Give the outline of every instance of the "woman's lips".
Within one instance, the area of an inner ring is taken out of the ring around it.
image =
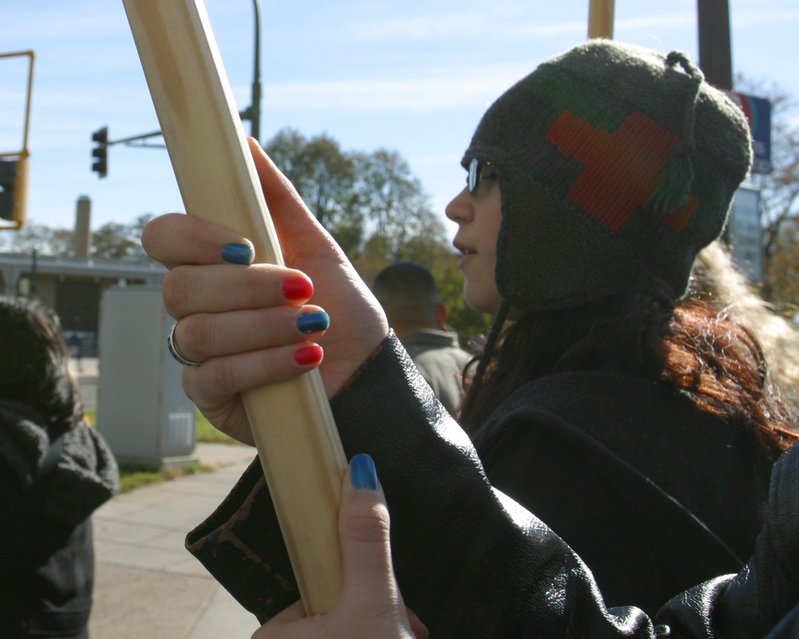
[[[463,270],[468,263],[476,256],[476,252],[470,251],[466,251],[460,258],[458,262],[458,266],[460,270]]]

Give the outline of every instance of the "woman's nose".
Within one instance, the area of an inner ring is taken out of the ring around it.
[[[452,199],[447,205],[445,209],[446,216],[452,221],[460,224],[469,220],[473,217],[473,209],[470,201],[468,189],[464,188],[461,192]]]

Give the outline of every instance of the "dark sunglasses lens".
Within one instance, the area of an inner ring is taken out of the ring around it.
[[[469,164],[468,170],[467,183],[468,189],[472,194],[476,191],[479,184],[480,162],[477,158],[472,158]]]

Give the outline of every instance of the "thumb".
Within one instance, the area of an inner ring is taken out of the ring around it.
[[[361,454],[353,457],[343,485],[339,521],[343,568],[342,602],[356,603],[361,615],[367,619],[371,617],[374,621],[393,619],[397,627],[404,629],[400,636],[427,637],[427,630],[423,623],[414,615],[409,619],[392,567],[390,543],[390,519],[383,492],[378,480],[374,462],[369,455]]]
[[[390,530],[390,519],[383,492],[378,481],[374,463],[370,455],[360,454],[352,458],[349,471],[349,481],[343,481],[339,520],[345,591],[362,590],[370,593],[370,599],[389,601],[397,597],[398,593],[391,563],[389,534]]]

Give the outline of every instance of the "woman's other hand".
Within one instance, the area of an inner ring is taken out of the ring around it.
[[[286,609],[255,632],[252,639],[302,639],[307,638],[346,639],[426,639],[429,633],[423,623],[405,607],[393,573],[389,537],[389,516],[382,490],[379,485],[373,461],[368,455],[358,455],[353,458],[342,486],[339,525],[343,565],[343,583],[341,597],[335,608],[326,614],[306,618],[300,601]]]

